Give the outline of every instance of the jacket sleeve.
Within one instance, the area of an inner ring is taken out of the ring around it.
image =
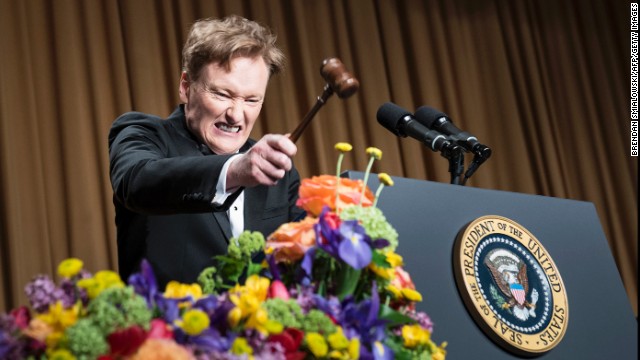
[[[176,135],[170,133],[160,119],[145,116],[139,113],[130,113],[124,115],[115,121],[111,131],[109,140],[110,174],[115,199],[130,210],[140,213],[157,214],[193,213],[224,210],[236,197],[232,196],[221,206],[215,208],[211,202],[215,194],[218,177],[225,162],[231,156],[221,155],[213,155],[205,156],[194,151],[185,156],[177,151]]]

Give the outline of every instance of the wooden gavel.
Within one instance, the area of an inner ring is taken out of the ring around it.
[[[290,135],[290,139],[295,143],[315,115],[333,93],[337,94],[339,98],[344,99],[349,97],[355,93],[359,87],[359,83],[357,79],[347,71],[343,63],[337,58],[329,58],[322,61],[320,72],[326,83],[324,87],[323,92],[317,99],[316,103],[306,115],[302,121]]]

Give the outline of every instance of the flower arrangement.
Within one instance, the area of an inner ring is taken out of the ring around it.
[[[5,359],[217,359],[276,359],[291,360],[314,359],[445,359],[445,344],[437,345],[431,340],[432,324],[427,314],[415,310],[415,303],[422,300],[409,275],[402,267],[402,257],[395,252],[398,245],[398,234],[375,205],[384,186],[392,186],[393,182],[387,174],[379,174],[380,185],[375,194],[366,186],[372,163],[383,155],[377,148],[368,148],[369,161],[364,181],[325,175],[302,180],[298,205],[308,213],[304,220],[284,224],[266,239],[260,233],[247,231],[231,242],[226,255],[216,257],[216,266],[203,270],[196,284],[169,283],[164,291],[158,289],[151,266],[143,260],[140,272],[131,276],[126,284],[113,271],[86,272],[81,260],[72,258],[63,261],[57,268],[61,281],[57,284],[46,276],[37,276],[25,287],[32,309],[23,306],[0,316],[0,358]],[[344,154],[352,149],[350,144],[339,143],[338,175]]]

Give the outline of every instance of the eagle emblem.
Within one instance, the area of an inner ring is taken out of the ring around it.
[[[536,317],[535,309],[538,298],[538,291],[534,288],[531,293],[531,302],[526,299],[529,292],[529,284],[527,276],[527,266],[519,257],[512,252],[501,248],[490,251],[485,258],[484,262],[491,274],[493,280],[503,296],[501,307],[508,310],[511,309],[515,317],[520,320],[525,321],[531,317]]]

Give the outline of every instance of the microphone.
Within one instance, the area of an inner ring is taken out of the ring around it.
[[[380,124],[397,136],[402,137],[411,137],[423,143],[432,150],[436,152],[441,151],[445,157],[454,152],[459,151],[459,147],[451,143],[447,137],[437,131],[431,130],[419,123],[411,113],[391,102],[387,102],[380,107],[377,112],[377,119]]]
[[[480,158],[477,160],[483,162],[489,158],[492,152],[490,148],[480,143],[476,137],[471,134],[456,127],[448,116],[444,113],[431,107],[425,106],[421,106],[416,110],[415,115],[418,122],[430,129],[435,130],[450,136],[452,140],[453,140],[467,150],[473,153]]]

